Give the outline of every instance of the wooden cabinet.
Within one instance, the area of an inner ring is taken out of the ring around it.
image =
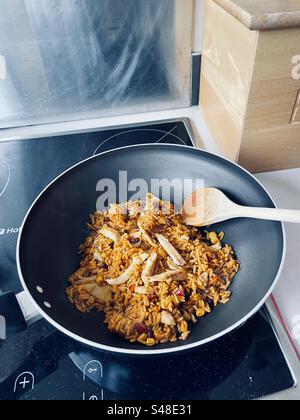
[[[300,7],[300,2],[293,0],[278,1],[274,0],[206,0],[205,21],[200,103],[210,130],[216,138],[223,153],[229,158],[238,162],[253,172],[261,172],[300,166]]]

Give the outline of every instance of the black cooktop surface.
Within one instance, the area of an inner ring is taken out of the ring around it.
[[[146,358],[128,357],[96,351],[72,340],[53,328],[44,320],[36,321],[27,331],[7,340],[0,339],[0,400],[11,399],[59,400],[64,399],[76,400],[119,399],[162,399],[166,400],[195,399],[250,399],[259,398],[292,387],[294,382],[271,325],[265,308],[240,329],[210,345],[177,355]],[[15,253],[18,231],[26,212],[37,195],[52,179],[76,163],[93,155],[118,147],[136,144],[161,142],[193,146],[189,121],[167,121],[157,124],[148,124],[46,138],[0,143],[0,293],[11,291],[17,293],[21,291],[16,268]]]

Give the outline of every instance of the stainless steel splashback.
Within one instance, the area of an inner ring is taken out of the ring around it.
[[[0,128],[109,116],[135,112],[142,112],[188,106],[190,102],[190,83],[192,40],[193,0],[0,0],[0,54],[2,70],[0,81]]]

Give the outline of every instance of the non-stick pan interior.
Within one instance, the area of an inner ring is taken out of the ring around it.
[[[262,207],[274,207],[273,202],[258,182],[250,175],[237,166],[214,155],[194,149],[168,145],[146,145],[116,150],[93,158],[84,162],[67,172],[53,183],[38,199],[31,210],[24,225],[21,237],[19,254],[22,276],[29,291],[40,307],[52,320],[74,334],[98,345],[130,350],[149,350],[137,344],[132,344],[109,332],[100,313],[81,314],[68,302],[65,292],[68,285],[68,278],[78,267],[80,260],[78,253],[78,247],[84,240],[88,232],[85,226],[89,219],[89,214],[96,210],[96,202],[100,193],[96,191],[97,182],[104,178],[113,179],[118,186],[119,171],[128,171],[128,181],[138,178],[145,179],[149,186],[152,179],[204,179],[205,185],[219,188],[238,204]],[[221,305],[195,325],[188,341],[158,346],[154,350],[171,349],[204,341],[240,324],[249,315],[254,313],[272,287],[281,265],[284,245],[283,229],[280,223],[246,219],[237,219],[222,224],[213,228],[225,230],[227,242],[233,245],[241,264],[241,269],[232,286],[233,296],[231,302],[225,306]]]

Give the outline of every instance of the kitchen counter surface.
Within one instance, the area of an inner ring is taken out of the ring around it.
[[[192,124],[197,145],[213,153],[221,154],[212,136],[206,126],[201,112],[198,107],[133,115],[101,119],[46,125],[35,127],[18,128],[0,131],[0,141],[21,140],[25,138],[42,137],[55,134],[102,127],[109,127],[142,122],[179,118],[189,118]],[[300,260],[299,256],[300,242],[300,225],[286,225],[287,241],[287,257],[283,272],[274,294],[274,301],[270,300],[268,304],[275,324],[281,332],[280,336],[284,337],[283,348],[287,348],[290,352],[291,348],[286,331],[282,324],[280,317],[285,321],[286,327],[293,339],[295,348],[300,354]],[[278,205],[287,208],[300,209],[300,169],[290,170],[270,173],[260,174],[257,177],[270,192]],[[277,396],[271,396],[270,399],[300,399],[300,386],[296,389],[287,391]],[[296,377],[300,382],[300,362],[293,350],[291,356],[293,369]],[[275,310],[274,303],[279,306],[280,314]]]
[[[213,0],[219,5],[232,15],[248,28],[252,30],[265,30],[289,28],[300,26],[300,5],[298,0]]]
[[[294,224],[285,224],[287,243],[287,250],[286,259],[283,272],[275,291],[274,296],[284,319],[291,334],[300,356],[300,225]],[[256,176],[268,190],[274,199],[278,207],[290,209],[300,209],[300,169],[293,169],[291,170],[279,171],[271,173],[260,174]]]

